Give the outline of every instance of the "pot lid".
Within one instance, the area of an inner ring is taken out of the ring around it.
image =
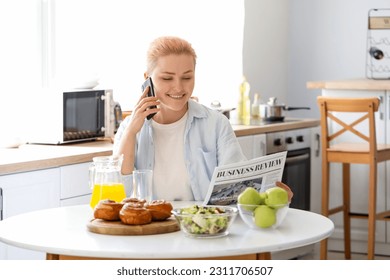
[[[277,98],[275,97],[270,97],[267,103],[267,105],[274,106],[285,106],[283,105],[278,105],[277,102]]]

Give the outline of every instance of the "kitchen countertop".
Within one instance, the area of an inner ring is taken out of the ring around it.
[[[360,79],[338,80],[326,81],[313,81],[307,82],[307,89],[321,89],[344,90],[390,90],[390,80],[375,80],[362,78]]]
[[[74,144],[60,145],[45,145],[25,144],[18,147],[20,148],[0,148],[0,175],[44,169],[92,161],[92,158],[96,156],[112,155],[112,145],[111,141],[98,140],[96,141]]]
[[[290,208],[284,221],[277,229],[258,230],[247,227],[239,216],[235,220],[229,230],[229,235],[219,238],[203,239],[186,237],[182,231],[155,235],[130,235],[126,236],[98,234],[89,232],[86,226],[93,216],[92,209],[87,205],[80,205],[66,207],[54,208],[26,213],[8,218],[0,222],[0,241],[19,247],[46,252],[49,259],[96,258],[151,259],[210,258],[230,257],[236,260],[239,256],[253,259],[259,258],[258,254],[294,248],[316,243],[330,236],[334,229],[334,223],[329,219],[316,213]],[[180,201],[182,202],[172,202],[174,207],[186,207],[196,202]]]
[[[98,156],[106,156],[112,154],[112,142],[109,140],[99,140],[95,141],[75,144],[57,145],[47,145],[25,144],[18,147],[20,148],[0,148],[0,175],[12,174],[14,173],[32,171],[63,166],[73,164],[88,162],[92,161],[92,158]],[[287,119],[283,122],[263,124],[258,121],[253,121],[251,125],[240,125],[232,124],[233,128],[237,136],[243,136],[295,129],[314,127],[320,124],[319,120],[313,119]]]
[[[320,119],[302,119],[286,118],[284,122],[263,123],[259,121],[252,121],[252,125],[231,124],[235,132],[236,136],[243,136],[257,134],[261,134],[273,132],[290,130],[295,129],[301,129],[306,128],[315,127],[320,125]]]

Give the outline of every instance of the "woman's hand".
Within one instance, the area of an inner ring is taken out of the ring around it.
[[[293,192],[291,191],[290,187],[285,184],[281,182],[277,181],[276,184],[276,186],[280,187],[284,189],[288,192],[288,200],[290,203],[293,196]]]
[[[138,133],[141,129],[144,123],[145,119],[148,115],[153,113],[157,113],[160,109],[158,108],[159,102],[156,97],[148,97],[147,95],[149,91],[149,87],[150,86],[146,87],[143,93],[137,103],[132,113],[131,120],[127,128],[127,131],[132,133],[134,135]],[[152,106],[156,106],[156,108],[149,108]]]
[[[137,134],[141,129],[145,121],[145,119],[149,114],[158,112],[161,109],[157,108],[149,109],[150,106],[155,106],[160,105],[156,97],[146,97],[150,87],[147,87],[138,101],[132,113],[131,118],[121,137],[117,153],[120,155],[123,155],[122,170],[121,168],[122,174],[126,175],[131,174],[134,168],[136,137]]]

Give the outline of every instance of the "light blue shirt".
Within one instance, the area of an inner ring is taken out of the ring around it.
[[[194,199],[201,202],[206,196],[208,189],[215,167],[226,164],[238,162],[246,160],[229,121],[224,115],[217,111],[208,108],[190,99],[188,105],[188,117],[184,134],[184,145],[185,149],[184,153],[186,166]],[[137,137],[135,156],[135,169],[154,169],[154,153],[153,132],[151,124],[151,120],[146,120]],[[114,147],[114,154],[116,154],[119,146],[119,141],[125,128],[129,123],[131,116],[125,119],[121,124],[115,136]]]

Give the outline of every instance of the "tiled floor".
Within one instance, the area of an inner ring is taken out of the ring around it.
[[[333,260],[344,260],[344,252],[337,252],[331,251],[329,252],[328,253],[328,259]],[[351,259],[356,260],[367,260],[367,255],[365,254],[352,254]],[[377,260],[390,260],[390,256],[384,256],[376,255],[375,258]]]
[[[343,251],[328,251],[328,259],[331,260],[343,260],[345,259]],[[318,260],[320,259],[319,254],[319,246],[316,246],[313,253],[305,255],[298,259],[309,260]],[[356,254],[352,254],[351,259],[354,260],[367,260],[367,255],[365,254],[358,254],[354,253]],[[378,260],[390,260],[390,256],[386,256],[376,255],[375,259]]]

